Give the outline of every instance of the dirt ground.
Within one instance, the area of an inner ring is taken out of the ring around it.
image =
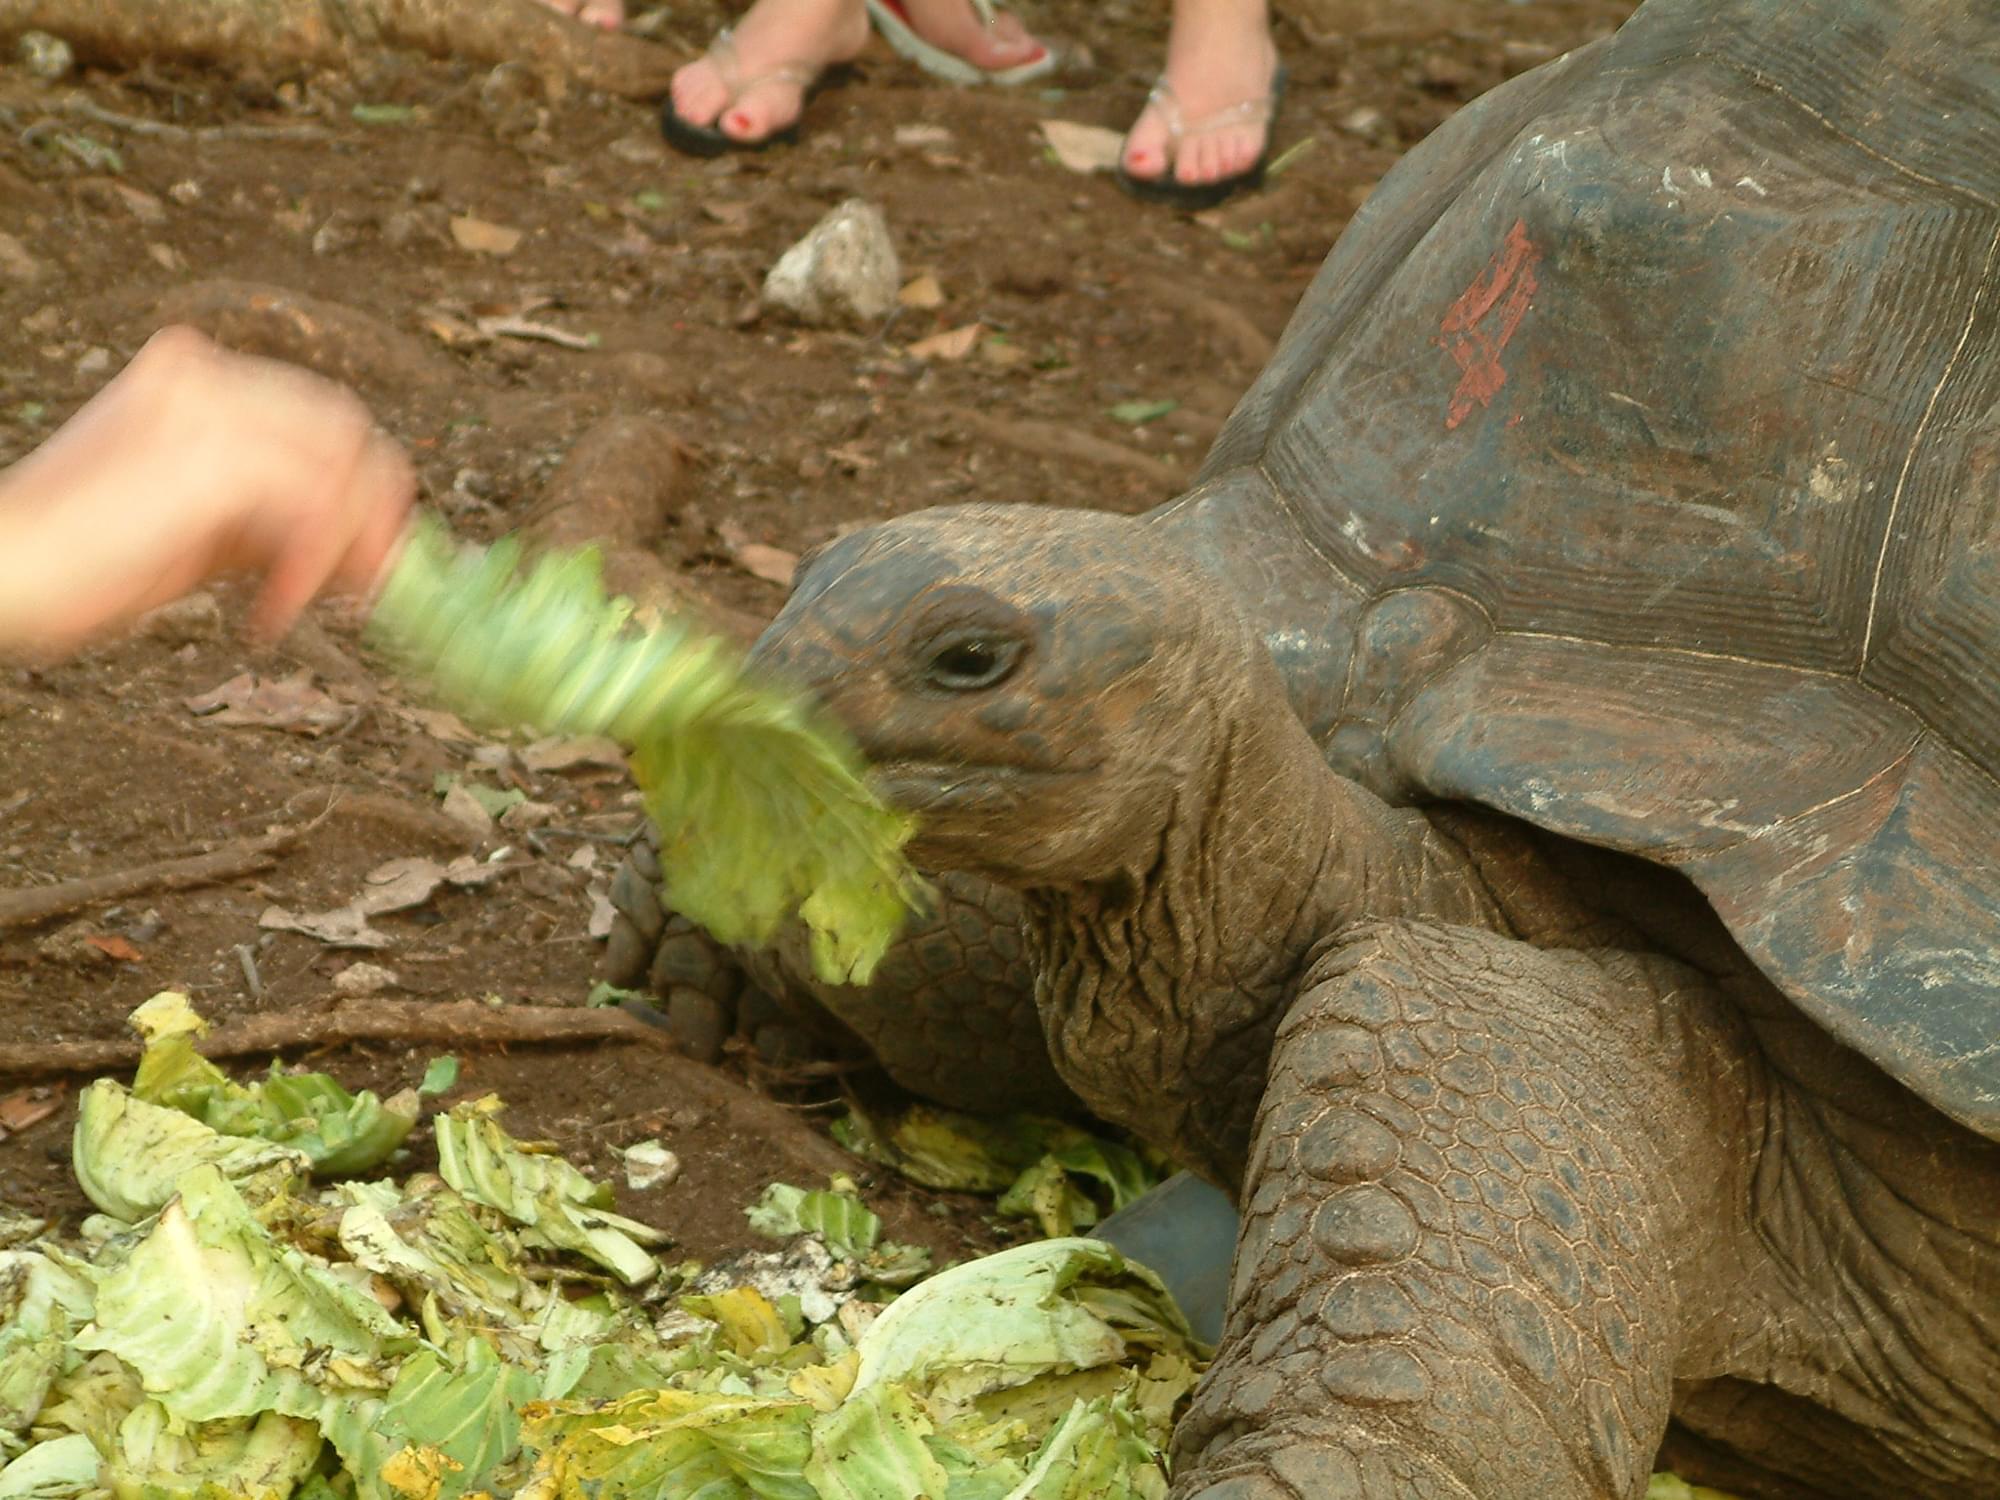
[[[0,234],[0,387],[0,463],[22,457],[75,409],[168,317],[187,317],[254,348],[297,346],[355,385],[418,460],[425,495],[464,535],[490,539],[530,514],[580,437],[608,418],[646,416],[671,428],[681,461],[650,549],[675,585],[742,625],[776,611],[786,559],[853,524],[971,498],[1138,511],[1169,497],[1198,460],[1351,212],[1397,156],[1477,92],[1617,25],[1627,0],[1322,0],[1279,21],[1292,78],[1278,145],[1298,148],[1269,187],[1198,219],[1143,205],[1054,161],[1036,129],[1045,117],[1120,128],[1135,114],[1164,41],[1165,4],[1034,0],[1029,20],[1084,47],[1057,87],[1014,92],[942,88],[877,47],[847,84],[814,100],[800,147],[700,163],[667,152],[647,106],[572,90],[552,98],[529,73],[384,56],[350,75],[258,77],[157,67],[44,82],[0,65]],[[157,990],[180,987],[215,1021],[338,1003],[335,977],[362,960],[394,971],[397,998],[581,1006],[600,958],[590,911],[638,815],[622,770],[535,771],[485,741],[461,739],[372,672],[349,615],[328,607],[279,650],[253,650],[239,636],[244,592],[223,586],[218,601],[54,670],[0,669],[0,893],[133,868],[324,817],[266,869],[197,889],[148,891],[0,933],[0,1042],[38,1044],[120,1038],[128,1011]],[[792,1112],[695,1089],[647,1045],[464,1049],[457,1097],[499,1091],[517,1133],[548,1138],[596,1172],[614,1168],[611,1148],[658,1136],[685,1161],[678,1183],[622,1202],[704,1258],[745,1242],[741,1210],[770,1179],[823,1180],[828,1088],[786,1092]],[[862,332],[809,331],[754,312],[765,269],[830,206],[858,194],[883,208],[910,282],[930,275],[942,299]],[[0,1199],[63,1217],[86,1211],[67,1169],[72,1102],[86,1075],[0,1076]],[[269,906],[304,914],[343,906],[386,860],[491,855],[507,847],[499,878],[373,921],[390,946],[361,952],[258,926]],[[883,1183],[871,1193],[895,1233],[954,1251],[990,1241],[977,1209]],[[439,776],[527,794],[554,809],[543,829],[474,834],[439,810]],[[302,1054],[354,1086],[402,1088],[444,1044],[372,1043]],[[247,672],[282,686],[273,728],[193,712],[187,702]],[[728,19],[726,6],[676,5],[659,39],[691,50]],[[521,232],[504,254],[459,243],[454,216]],[[479,330],[480,319],[514,318],[577,337],[582,348]],[[963,358],[912,354],[920,339],[979,323]],[[1173,408],[1141,426],[1111,414],[1140,403]],[[736,1047],[721,1068],[742,1079],[755,1063]]]

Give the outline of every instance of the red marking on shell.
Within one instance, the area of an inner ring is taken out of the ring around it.
[[[1506,374],[1499,357],[1524,317],[1539,286],[1535,270],[1542,253],[1528,238],[1524,221],[1517,219],[1501,249],[1445,313],[1436,343],[1450,354],[1462,373],[1447,410],[1446,429],[1456,429],[1476,406],[1487,409],[1506,381]]]

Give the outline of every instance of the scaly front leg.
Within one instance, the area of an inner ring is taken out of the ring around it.
[[[1741,1025],[1701,977],[1667,960],[1616,953],[1546,952],[1487,932],[1417,923],[1354,928],[1313,965],[1277,1037],[1242,1194],[1244,1214],[1222,1351],[1177,1435],[1176,1496],[1184,1500],[1429,1500],[1621,1500],[1641,1494],[1665,1424],[1683,1312],[1675,1273],[1683,1226],[1741,1193],[1740,1147],[1724,1162],[1728,1089],[1692,1104],[1688,1078],[1722,1076],[1744,1053]]]

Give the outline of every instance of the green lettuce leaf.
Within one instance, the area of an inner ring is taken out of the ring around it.
[[[531,1410],[524,1441],[540,1455],[533,1476],[519,1495],[524,1500],[648,1500],[670,1496],[683,1500],[819,1500],[803,1469],[812,1455],[811,1408],[805,1401],[662,1389],[592,1408],[555,1407]]]
[[[175,1420],[159,1401],[142,1401],[122,1422],[103,1469],[116,1500],[285,1500],[316,1465],[322,1448],[322,1435],[314,1423],[267,1412],[251,1418],[183,1424]]]
[[[70,1343],[76,1330],[91,1317],[92,1290],[84,1281],[46,1256],[34,1251],[0,1251],[0,1435],[23,1435],[38,1416],[58,1376],[77,1360]]]
[[[208,1027],[181,992],[160,993],[134,1011],[129,1020],[147,1041],[131,1091],[138,1099],[176,1109],[227,1135],[260,1138],[304,1152],[316,1175],[338,1177],[364,1173],[380,1165],[402,1144],[419,1117],[418,1093],[407,1090],[386,1102],[368,1090],[354,1095],[325,1073],[286,1073],[275,1060],[266,1079],[255,1085],[240,1085],[193,1048]]]
[[[506,1133],[494,1118],[499,1103],[489,1097],[433,1117],[441,1177],[466,1198],[501,1212],[549,1245],[574,1251],[609,1269],[628,1285],[640,1285],[658,1274],[658,1259],[644,1248],[669,1242],[665,1233],[610,1211],[612,1188],[590,1180],[560,1156],[530,1151]]]
[[[546,556],[521,579],[519,545],[507,540],[486,551],[455,547],[441,525],[428,519],[412,528],[372,614],[370,635],[407,669],[433,683],[446,701],[504,724],[527,722],[549,732],[608,735],[633,748],[634,770],[658,829],[669,904],[728,943],[763,943],[795,908],[811,928],[814,964],[827,980],[866,982],[922,887],[900,852],[913,829],[910,820],[885,808],[867,787],[853,742],[807,699],[751,679],[734,650],[680,622],[634,630],[629,600],[607,598],[593,552]]]
[[[75,1339],[77,1349],[110,1351],[138,1372],[146,1391],[182,1422],[200,1422],[273,1413],[316,1419],[331,1399],[389,1387],[395,1357],[410,1351],[417,1342],[373,1297],[336,1277],[317,1259],[272,1237],[216,1166],[202,1166],[181,1176],[179,1196],[162,1209],[151,1233],[97,1288],[94,1320]]]
[[[101,1487],[101,1462],[97,1449],[87,1436],[69,1434],[40,1443],[0,1469],[0,1500],[73,1500]]]
[[[456,1368],[434,1349],[424,1349],[405,1361],[393,1386],[384,1398],[353,1398],[337,1404],[325,1417],[325,1428],[363,1500],[385,1500],[416,1485],[424,1500],[450,1500],[469,1491],[513,1488],[500,1482],[504,1470],[518,1458],[522,1408],[537,1392],[533,1373],[503,1361],[484,1339],[467,1340]]]
[[[911,1500],[915,1497],[945,1497],[952,1478],[926,1441],[935,1430],[919,1400],[903,1386],[883,1384],[855,1393],[834,1410],[817,1416],[812,1425],[812,1451],[802,1471],[821,1500]]]
[[[1032,1242],[950,1268],[903,1294],[876,1319],[860,1340],[856,1393],[888,1381],[908,1384],[953,1405],[1052,1373],[1089,1369],[1125,1359],[1128,1346],[1179,1346],[1193,1353],[1198,1347],[1168,1292],[1152,1273],[1126,1260],[1107,1244],[1086,1238]]]
[[[97,1079],[82,1092],[72,1143],[73,1168],[80,1186],[95,1205],[116,1219],[133,1224],[157,1212],[173,1197],[182,1178],[198,1168],[211,1165],[257,1202],[288,1190],[310,1168],[310,1158],[298,1149],[255,1138],[226,1135],[180,1111],[139,1100],[110,1079]]]

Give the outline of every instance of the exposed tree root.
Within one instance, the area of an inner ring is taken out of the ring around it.
[[[156,323],[183,323],[198,328],[226,347],[296,363],[342,383],[403,394],[411,389],[463,382],[468,378],[456,362],[418,337],[357,309],[278,286],[216,278],[176,287],[157,303],[153,316]]]
[[[1274,352],[1276,342],[1237,306],[1198,287],[1171,277],[1154,275],[1142,278],[1140,284],[1146,295],[1169,305],[1178,304],[1209,324],[1215,335],[1218,348],[1251,374],[1261,371]]]
[[[254,1056],[361,1041],[443,1044],[466,1047],[623,1041],[673,1051],[667,1034],[617,1009],[520,1006],[496,1007],[476,1001],[400,1001],[368,998],[275,1011],[219,1026],[197,1049],[210,1058]],[[135,1065],[142,1049],[137,1038],[49,1043],[0,1043],[0,1074],[39,1075],[104,1070]]]
[[[233,879],[270,867],[280,853],[301,837],[302,829],[283,829],[256,839],[229,844],[205,854],[154,863],[34,888],[0,892],[0,930],[34,924],[93,905],[152,891],[191,888]]]
[[[1066,458],[1083,463],[1122,470],[1137,477],[1160,492],[1158,498],[1163,500],[1185,486],[1185,478],[1177,467],[1160,458],[1129,446],[1060,424],[1035,420],[1004,418],[968,408],[950,408],[950,416],[983,438],[1023,452]]]
[[[601,548],[606,585],[613,591],[664,610],[689,612],[721,632],[747,644],[763,628],[760,620],[707,598],[652,550],[672,523],[686,475],[686,446],[667,426],[644,416],[613,416],[592,427],[577,441],[522,528],[538,546],[563,549],[592,545]]]
[[[762,1139],[778,1147],[799,1172],[818,1177],[855,1169],[854,1159],[778,1102],[750,1091],[725,1074],[680,1055],[668,1033],[618,1009],[489,1005],[475,1001],[440,1002],[351,999],[335,1006],[315,1005],[271,1012],[220,1026],[197,1046],[208,1058],[254,1057],[360,1041],[452,1046],[456,1050],[517,1045],[633,1044],[649,1047],[659,1054],[646,1067],[671,1077],[673,1095],[685,1106],[724,1122],[728,1134],[741,1139]],[[131,1068],[143,1050],[136,1038],[52,1043],[0,1042],[0,1076],[44,1076]]]
[[[577,22],[531,0],[0,0],[0,43],[10,44],[21,31],[39,29],[62,36],[85,61],[125,66],[168,58],[233,67],[282,70],[344,66],[356,50],[392,46],[486,63],[518,61],[543,72],[624,97],[649,98],[663,94],[681,57],[659,45]]]

